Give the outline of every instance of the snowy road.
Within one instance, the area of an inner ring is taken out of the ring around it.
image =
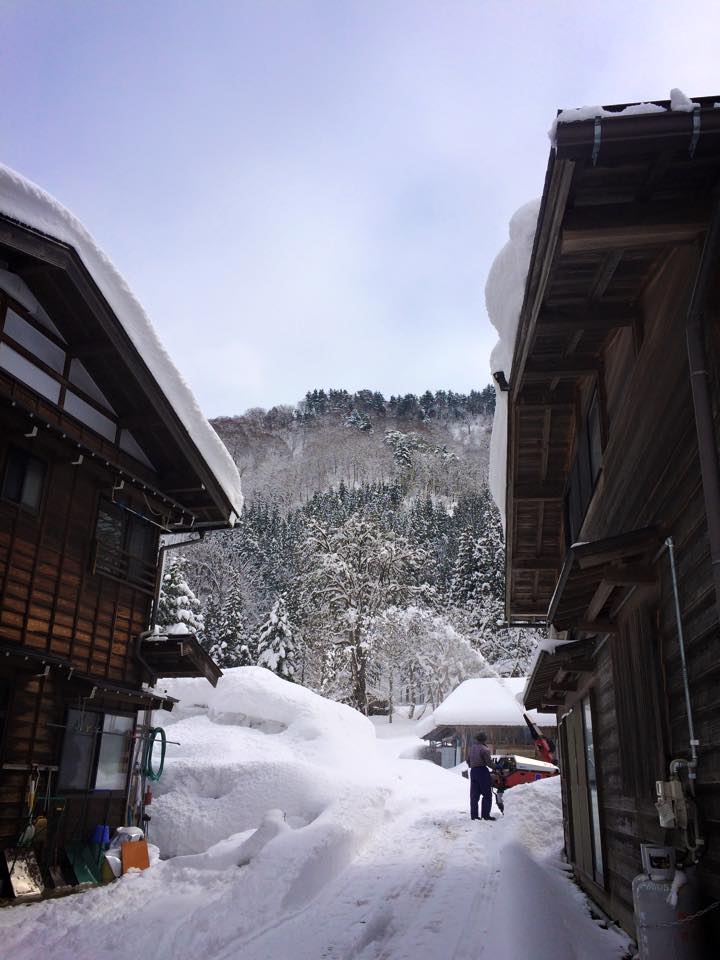
[[[243,960],[256,960],[293,955],[294,960],[418,960],[445,957],[449,960],[467,960],[483,956],[483,947],[493,923],[493,907],[498,885],[500,837],[492,835],[497,825],[472,823],[464,812],[428,815],[386,828],[329,889],[306,910],[258,936],[242,952]]]
[[[600,928],[590,915],[584,899],[557,862],[563,839],[558,778],[518,787],[506,793],[506,817],[493,823],[469,821],[467,781],[426,761],[399,758],[419,745],[410,728],[377,731],[359,714],[254,667],[228,671],[209,701],[203,686],[177,683],[173,691],[188,704],[173,718],[173,739],[181,742],[169,759],[162,793],[153,804],[152,833],[167,859],[108,886],[66,898],[0,911],[0,938],[4,955],[21,960],[47,956],[57,960],[297,960],[485,960],[619,960],[627,945],[623,936]]]

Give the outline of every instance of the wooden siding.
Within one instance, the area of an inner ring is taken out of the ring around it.
[[[132,654],[136,636],[147,627],[152,599],[148,591],[91,572],[90,555],[95,526],[99,492],[111,493],[114,476],[83,464],[74,467],[67,456],[61,458],[53,447],[44,446],[42,434],[29,443],[18,431],[4,431],[0,444],[0,471],[11,442],[48,462],[43,502],[38,516],[7,502],[0,501],[0,642],[26,646],[69,662],[78,672],[138,686],[141,678],[139,665]]]
[[[99,494],[110,495],[115,478],[109,470],[92,461],[73,466],[66,447],[40,432],[33,439],[26,438],[27,420],[7,408],[0,415],[0,482],[3,478],[8,447],[24,449],[47,464],[42,503],[37,514],[0,499],[0,677],[12,685],[3,741],[0,745],[0,847],[15,843],[27,819],[25,798],[31,767],[40,767],[40,791],[46,794],[48,770],[59,766],[64,722],[68,706],[135,714],[140,703],[112,696],[107,686],[139,691],[142,678],[141,667],[135,657],[135,641],[148,624],[152,599],[151,592],[91,572],[91,553]],[[99,822],[124,822],[123,797],[97,794],[66,797],[62,819],[62,836],[68,836]]]
[[[699,867],[707,896],[720,899],[720,640],[686,350],[684,321],[698,253],[685,247],[669,258],[643,298],[644,336],[639,346],[626,329],[613,338],[605,353],[608,436],[601,477],[579,536],[584,541],[593,541],[622,532],[656,525],[674,540],[696,736],[700,742],[697,793],[707,849]],[[601,781],[601,818],[605,849],[605,888],[600,890],[576,861],[578,879],[603,907],[633,933],[631,881],[640,870],[640,842],[672,842],[672,833],[660,829],[654,803],[654,779],[667,776],[670,759],[689,756],[689,741],[674,602],[667,551],[657,558],[658,585],[656,598],[636,597],[648,605],[640,620],[628,606],[622,613],[618,633],[601,645],[585,688],[593,691],[596,716],[595,741]],[[714,371],[716,429],[718,424],[718,336],[709,345]],[[564,710],[578,701],[581,692],[569,694]]]

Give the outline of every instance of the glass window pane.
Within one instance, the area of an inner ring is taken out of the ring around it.
[[[591,404],[588,414],[587,420],[588,440],[590,463],[590,469],[592,484],[594,485],[600,472],[602,461],[602,447],[600,423],[600,412],[597,393],[596,393]]]
[[[94,380],[87,371],[81,361],[73,359],[70,366],[70,373],[69,377],[70,381],[106,408],[111,413],[115,413],[113,408]]]
[[[57,404],[60,392],[60,384],[10,347],[5,343],[0,343],[0,366],[44,397]]]
[[[58,780],[58,790],[85,790],[91,788],[91,781],[100,716],[96,713],[70,709],[68,713]]]
[[[10,308],[8,308],[6,314],[4,332],[15,341],[23,346],[46,364],[59,373],[63,372],[65,361],[65,352],[61,347],[54,343]]]
[[[123,577],[125,572],[124,540],[125,528],[124,516],[120,508],[104,499],[99,505],[95,531],[96,543],[94,572],[103,573],[117,577]]]
[[[116,429],[115,423],[92,406],[75,394],[68,390],[65,395],[64,406],[65,411],[90,427],[102,436],[111,441],[115,441]]]
[[[45,473],[45,465],[35,458],[28,458],[23,486],[22,495],[22,505],[28,508],[36,511],[39,509],[42,495]]]
[[[156,469],[154,465],[147,456],[134,437],[128,430],[121,430],[119,446],[122,450],[132,456],[140,462],[144,464],[152,470]]]
[[[3,483],[2,494],[3,498],[17,504],[21,503],[25,476],[25,458],[16,450],[10,450],[8,454]]]
[[[134,726],[134,718],[126,716],[112,715],[105,715],[103,719],[103,730],[101,738],[97,772],[95,783],[95,790],[124,790],[129,765],[130,751]]]
[[[59,339],[64,342],[64,339],[26,283],[18,276],[0,267],[0,289],[4,290],[11,297],[25,308],[30,315]]]
[[[598,785],[595,761],[593,732],[590,699],[586,698],[583,702],[583,722],[585,742],[587,785],[588,789],[593,850],[594,879],[599,883],[603,884],[603,865],[599,807]]]
[[[46,468],[44,462],[20,449],[11,449],[8,454],[2,491],[2,496],[6,499],[35,511],[40,508]]]

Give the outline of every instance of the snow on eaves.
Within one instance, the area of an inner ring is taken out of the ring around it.
[[[541,201],[537,198],[520,207],[510,220],[508,241],[497,255],[489,272],[485,288],[485,297],[488,316],[499,337],[490,359],[491,375],[502,370],[509,381],[523,300]],[[507,436],[507,410],[508,396],[495,381],[496,403],[490,448],[489,487],[504,524],[505,519]]]
[[[551,143],[555,145],[558,124],[570,123],[597,118],[612,118],[624,116],[667,112],[667,108],[654,102],[642,102],[628,105],[621,110],[609,110],[597,105],[561,110],[555,119],[548,133]],[[670,92],[670,111],[675,112],[690,112],[697,106],[701,106],[689,98],[678,88],[673,88]]]
[[[185,427],[193,443],[222,488],[236,514],[240,515],[243,502],[239,472],[228,451],[203,414],[195,398],[160,341],[145,311],[114,266],[79,221],[56,200],[36,185],[8,167],[0,163],[0,213],[65,244],[73,247],[153,376]]]

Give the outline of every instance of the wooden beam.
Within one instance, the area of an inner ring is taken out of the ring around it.
[[[563,226],[560,248],[562,254],[573,254],[595,251],[600,252],[658,245],[674,246],[693,242],[707,229],[708,213],[697,205],[694,209],[685,202],[667,203],[658,202],[650,204],[624,204],[589,208],[567,212]]]
[[[616,566],[608,567],[604,573],[604,578],[607,583],[619,586],[631,586],[643,584],[651,585],[656,583],[658,578],[656,569],[650,566],[636,565],[629,565],[627,566]]]
[[[573,623],[568,626],[578,632],[594,633],[599,634],[614,634],[618,632],[617,624],[610,621],[602,620],[592,620],[594,621],[581,620]]]
[[[71,356],[83,359],[99,356],[107,356],[115,353],[114,347],[109,342],[93,341],[86,341],[88,342],[73,343],[69,345],[67,349]]]
[[[511,562],[512,568],[519,571],[524,570],[531,571],[538,570],[551,569],[558,570],[562,562],[559,556],[547,555],[546,556],[526,557],[512,557]]]
[[[146,414],[141,414],[129,415],[119,418],[118,422],[121,428],[132,430],[146,428],[152,429],[152,428],[163,425],[163,421],[157,416]]]
[[[559,671],[553,678],[551,682],[551,687],[553,690],[566,691],[576,691],[578,688],[578,680],[565,677],[561,679],[560,674],[567,671]]]
[[[604,578],[597,586],[590,602],[587,607],[585,617],[587,621],[595,621],[610,597],[616,585],[607,582]]]
[[[554,501],[563,500],[565,485],[542,483],[524,483],[515,485],[513,493],[513,498],[517,501],[537,502],[538,501]]]
[[[570,357],[554,358],[537,357],[533,359],[523,373],[523,380],[527,382],[539,380],[545,380],[554,378],[561,379],[573,379],[584,376],[593,376],[597,373],[600,363],[600,358],[592,355],[574,355]]]
[[[539,316],[536,329],[538,334],[546,333],[551,334],[566,333],[576,330],[609,330],[630,326],[640,317],[639,309],[629,304],[583,304],[577,308],[553,309],[545,309]]]

